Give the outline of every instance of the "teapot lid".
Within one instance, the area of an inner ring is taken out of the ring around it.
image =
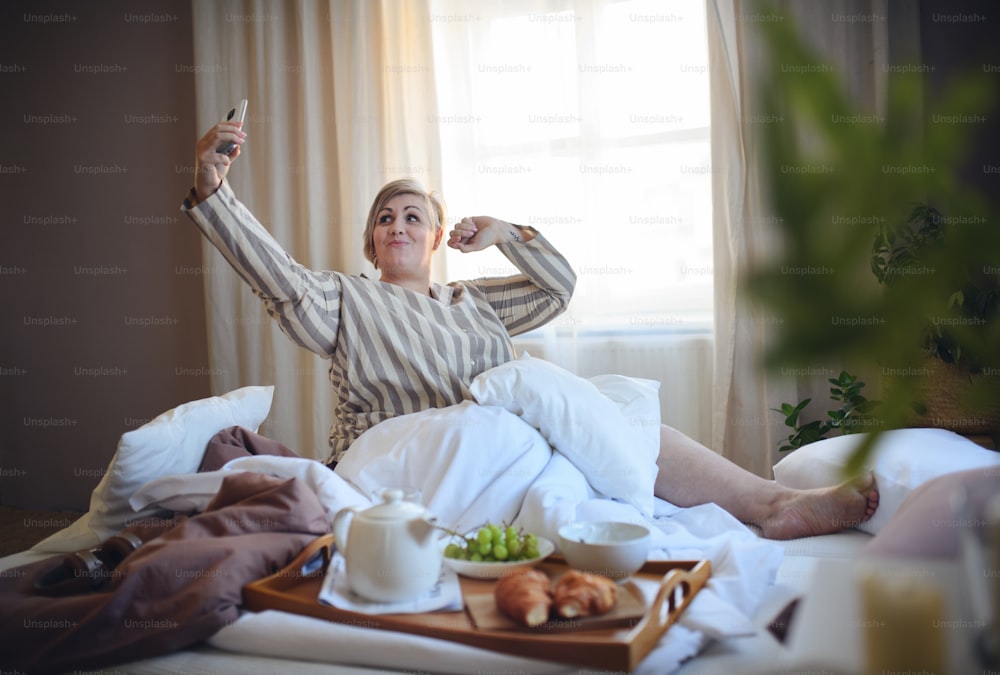
[[[389,488],[382,492],[383,502],[363,511],[365,518],[382,521],[393,521],[424,517],[427,510],[419,504],[402,500],[404,495],[402,490],[395,488]]]

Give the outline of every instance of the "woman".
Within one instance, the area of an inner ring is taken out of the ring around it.
[[[439,201],[410,180],[386,184],[373,201],[364,233],[364,252],[381,272],[381,279],[307,270],[290,258],[234,195],[224,179],[247,137],[238,122],[221,122],[204,135],[196,145],[196,183],[184,205],[185,211],[258,295],[284,332],[296,343],[331,360],[330,375],[338,401],[330,437],[333,465],[363,431],[390,417],[458,403],[469,398],[468,387],[475,375],[515,357],[510,337],[544,324],[566,309],[576,278],[567,261],[536,231],[490,217],[462,218],[449,234],[447,245],[466,253],[496,246],[522,273],[517,276],[440,285],[431,283],[431,257],[444,238],[444,209]],[[662,426],[655,494],[681,507],[715,502],[741,520],[758,526],[765,537],[782,539],[833,532],[870,519],[878,505],[878,492],[871,474],[856,483],[816,490],[791,490],[746,471],[670,427]],[[229,156],[215,151],[224,141],[237,144]]]

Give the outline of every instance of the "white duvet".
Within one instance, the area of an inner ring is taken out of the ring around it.
[[[652,496],[659,431],[658,386],[648,381],[614,376],[584,380],[543,361],[527,357],[480,375],[472,389],[477,400],[387,420],[362,435],[333,472],[314,460],[259,456],[236,459],[217,472],[166,477],[146,483],[130,500],[136,510],[155,505],[183,510],[202,508],[210,500],[227,471],[253,471],[300,479],[313,489],[331,517],[342,507],[370,504],[384,486],[405,486],[420,489],[425,505],[444,524],[462,532],[486,522],[509,521],[555,541],[558,526],[576,520],[621,520],[648,523],[655,533],[650,558],[711,559],[713,578],[636,672],[666,674],[699,651],[710,638],[752,633],[755,629],[747,617],[753,614],[773,581],[783,553],[779,545],[760,538],[714,504],[682,510]],[[470,673],[470,667],[507,672],[575,672],[565,666],[496,654],[433,640],[353,627],[278,612],[248,613],[209,640],[216,648],[271,656],[433,672]]]

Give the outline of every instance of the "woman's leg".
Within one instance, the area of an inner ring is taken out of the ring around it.
[[[776,539],[786,539],[834,532],[857,525],[873,516],[880,498],[871,473],[858,481],[816,490],[798,490],[787,488],[745,470],[678,431],[664,425],[661,429],[661,445],[657,465],[659,469],[654,490],[656,495],[676,505],[685,507],[714,502],[742,521],[760,528],[763,536]]]

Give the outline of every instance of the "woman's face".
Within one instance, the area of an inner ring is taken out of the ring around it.
[[[425,199],[419,195],[403,193],[390,199],[377,214],[373,234],[373,242],[382,280],[405,285],[407,281],[429,285],[432,254],[440,242],[444,228],[437,228]]]

